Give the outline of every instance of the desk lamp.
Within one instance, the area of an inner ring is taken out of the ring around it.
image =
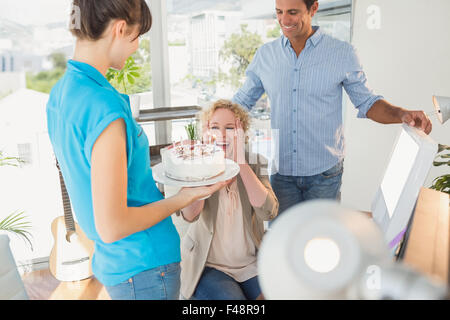
[[[439,299],[446,295],[446,287],[438,285],[393,261],[381,231],[373,220],[363,213],[344,208],[339,203],[329,200],[313,200],[299,204],[288,209],[275,220],[263,239],[258,256],[259,280],[263,294],[268,299],[380,299],[384,298],[397,299],[415,298],[420,299]]]
[[[450,97],[437,96],[433,96],[433,103],[435,107],[437,117],[438,117],[439,121],[443,124],[450,118]]]

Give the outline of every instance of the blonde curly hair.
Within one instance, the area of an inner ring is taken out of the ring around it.
[[[236,104],[229,100],[223,99],[218,100],[211,106],[207,109],[203,111],[200,118],[201,118],[202,128],[204,132],[206,128],[207,130],[208,123],[212,117],[215,111],[219,109],[225,109],[230,110],[234,114],[236,118],[240,120],[241,126],[245,134],[247,132],[250,126],[250,118],[247,111],[237,104]]]

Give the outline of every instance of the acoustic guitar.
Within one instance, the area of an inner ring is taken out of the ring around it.
[[[54,219],[51,226],[54,242],[50,255],[49,264],[51,274],[57,279],[61,281],[78,281],[89,278],[93,275],[92,271],[91,262],[94,249],[93,241],[87,238],[73,218],[70,201],[60,169],[58,161],[55,162],[58,169],[60,181],[64,211],[64,215]]]

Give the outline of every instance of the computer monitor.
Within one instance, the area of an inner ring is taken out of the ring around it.
[[[422,131],[404,124],[398,137],[393,151],[382,180],[374,199],[371,208],[374,221],[377,223],[383,232],[386,241],[393,254],[401,242],[408,226],[409,221],[413,213],[420,190],[423,185],[437,153],[438,149],[438,144]]]

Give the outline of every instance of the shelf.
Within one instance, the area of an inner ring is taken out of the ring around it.
[[[139,123],[155,121],[162,121],[178,119],[195,118],[196,116],[202,109],[200,106],[184,106],[180,107],[175,107],[159,108],[147,110],[141,110],[137,122]]]

